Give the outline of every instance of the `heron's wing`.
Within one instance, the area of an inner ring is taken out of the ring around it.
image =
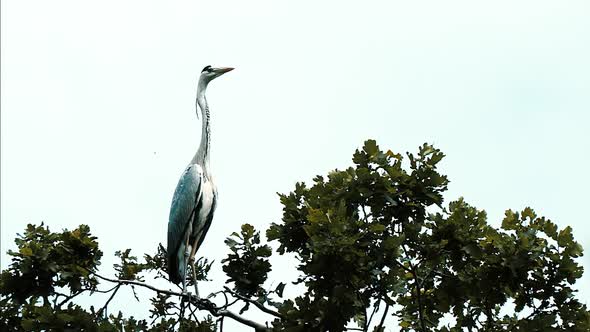
[[[203,177],[203,172],[201,167],[196,164],[190,164],[180,177],[173,197],[169,216],[167,249],[169,274],[172,282],[179,282],[186,269],[182,258],[186,249],[184,247],[185,233],[190,222],[198,211],[196,211],[196,203],[199,199],[201,194],[201,188]],[[182,246],[183,251],[179,253]]]

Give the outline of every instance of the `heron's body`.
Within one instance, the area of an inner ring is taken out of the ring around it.
[[[176,283],[183,281],[186,276],[186,253],[196,252],[201,245],[212,221],[216,205],[217,192],[214,183],[205,177],[202,166],[198,164],[190,164],[182,174],[174,194],[170,212],[168,231],[168,248],[169,256],[168,260],[170,280]]]
[[[168,227],[168,240],[167,247],[168,271],[171,282],[182,283],[184,292],[188,265],[201,245],[211,224],[216,206],[217,190],[212,178],[209,168],[210,130],[210,119],[209,108],[205,96],[206,87],[210,81],[226,72],[232,68],[212,68],[208,65],[203,71],[199,80],[197,95],[197,106],[201,111],[203,121],[199,149],[181,176],[175,190],[171,206]]]

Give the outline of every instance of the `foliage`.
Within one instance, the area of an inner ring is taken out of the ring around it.
[[[192,320],[183,320],[180,324],[171,311],[176,306],[172,303],[162,304],[162,297],[170,298],[159,292],[150,300],[153,304],[151,324],[144,320],[138,320],[133,317],[123,317],[122,313],[115,315],[106,315],[106,309],[112,296],[99,311],[92,307],[86,310],[73,302],[75,298],[84,293],[92,295],[99,292],[107,292],[114,296],[122,285],[117,283],[111,289],[100,289],[102,278],[97,273],[102,253],[98,248],[96,237],[91,236],[89,226],[83,225],[72,231],[65,230],[60,233],[50,232],[48,228],[42,224],[40,226],[28,225],[23,235],[19,235],[16,240],[18,251],[9,251],[9,255],[13,257],[12,263],[0,276],[0,326],[9,331],[73,330],[96,331],[120,331],[122,326],[127,331],[168,331],[178,324],[182,331],[215,331],[214,321],[209,317],[199,322]],[[145,255],[146,263],[139,263],[129,249],[115,253],[121,262],[114,265],[118,280],[138,282],[143,281],[142,273],[157,271],[159,276],[164,276],[165,262],[160,258],[165,255],[160,246],[157,254],[153,256]],[[200,274],[205,274],[208,270],[201,267]]]
[[[254,295],[263,293],[262,285],[266,281],[268,273],[271,271],[271,265],[267,258],[271,256],[271,248],[267,245],[260,246],[260,236],[251,224],[244,224],[241,228],[241,234],[233,233],[225,241],[231,251],[227,258],[221,262],[224,263],[223,270],[229,277],[228,282],[233,282],[237,293],[250,297]]]
[[[570,226],[560,230],[554,222],[537,215],[528,207],[519,212],[508,210],[499,228],[489,226],[485,212],[470,205],[461,198],[444,206],[442,195],[450,181],[436,169],[444,154],[426,143],[414,154],[407,153],[407,164],[401,154],[381,150],[371,139],[352,158],[355,166],[313,178],[313,184],[297,183],[293,192],[279,196],[283,207],[283,221],[271,225],[266,231],[269,244],[261,240],[259,231],[247,223],[225,240],[230,252],[221,267],[228,277],[228,286],[204,299],[166,289],[158,289],[144,282],[149,278],[167,279],[164,247],[160,245],[154,255],[145,255],[141,261],[128,249],[116,252],[121,262],[115,264],[116,278],[102,277],[97,271],[101,256],[96,240],[84,224],[75,230],[53,233],[43,226],[29,225],[24,234],[16,239],[18,252],[9,252],[14,261],[0,276],[0,325],[9,327],[11,331],[71,328],[92,331],[117,331],[123,326],[126,331],[211,331],[222,330],[224,318],[231,318],[258,331],[343,331],[351,329],[366,331],[400,330],[405,331],[590,331],[590,312],[575,296],[573,285],[584,271],[577,262],[583,248],[574,240]],[[144,287],[153,290],[149,320],[105,313],[110,301],[121,287]],[[299,277],[268,287],[273,242],[278,254],[295,256]],[[73,301],[81,293],[105,292],[112,295],[99,310],[82,308]],[[251,321],[240,315],[254,307],[269,315],[266,324]],[[200,258],[196,268],[197,280],[205,280],[213,264]],[[292,298],[284,297],[283,291],[289,281],[303,289],[302,293]],[[237,302],[243,305],[238,313],[231,310]]]

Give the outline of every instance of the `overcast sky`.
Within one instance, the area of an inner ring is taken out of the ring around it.
[[[200,125],[195,115],[194,102],[198,75],[205,65],[237,67],[212,83],[207,93],[212,115],[212,169],[220,195],[214,222],[199,253],[219,262],[227,254],[222,240],[246,221],[262,229],[281,218],[281,207],[275,192],[289,192],[297,181],[309,181],[314,175],[349,166],[353,151],[371,137],[384,148],[398,152],[415,151],[422,142],[430,142],[447,153],[441,167],[451,180],[446,202],[462,196],[470,203],[487,211],[491,224],[499,226],[504,210],[530,206],[562,227],[572,225],[576,239],[590,250],[588,207],[590,148],[590,1],[575,1],[311,1],[200,1],[174,2],[124,1],[6,1],[1,2],[1,268],[7,268],[6,250],[14,247],[12,240],[29,223],[45,222],[54,231],[88,223],[105,253],[104,267],[111,266],[113,251],[130,247],[137,255],[153,251],[159,242],[165,243],[170,201],[179,176],[196,151],[200,137]],[[586,304],[590,298],[590,254],[580,260],[588,271],[577,285]],[[225,280],[218,262],[213,269],[211,290],[219,288]],[[293,277],[282,270],[272,275],[270,283]],[[137,313],[146,312],[148,305],[137,305]]]

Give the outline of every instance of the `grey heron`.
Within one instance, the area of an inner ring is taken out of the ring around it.
[[[194,255],[201,245],[212,221],[217,199],[217,190],[212,178],[209,166],[210,138],[210,113],[205,94],[208,84],[214,79],[234,69],[229,67],[215,68],[207,65],[202,71],[198,82],[196,104],[198,118],[199,108],[202,114],[202,128],[199,148],[180,178],[174,193],[169,214],[167,248],[168,272],[170,280],[177,284],[182,282],[183,288],[183,293],[186,292],[186,276],[188,264],[192,261],[193,278],[195,278]],[[197,288],[195,279],[195,290],[198,294]]]

